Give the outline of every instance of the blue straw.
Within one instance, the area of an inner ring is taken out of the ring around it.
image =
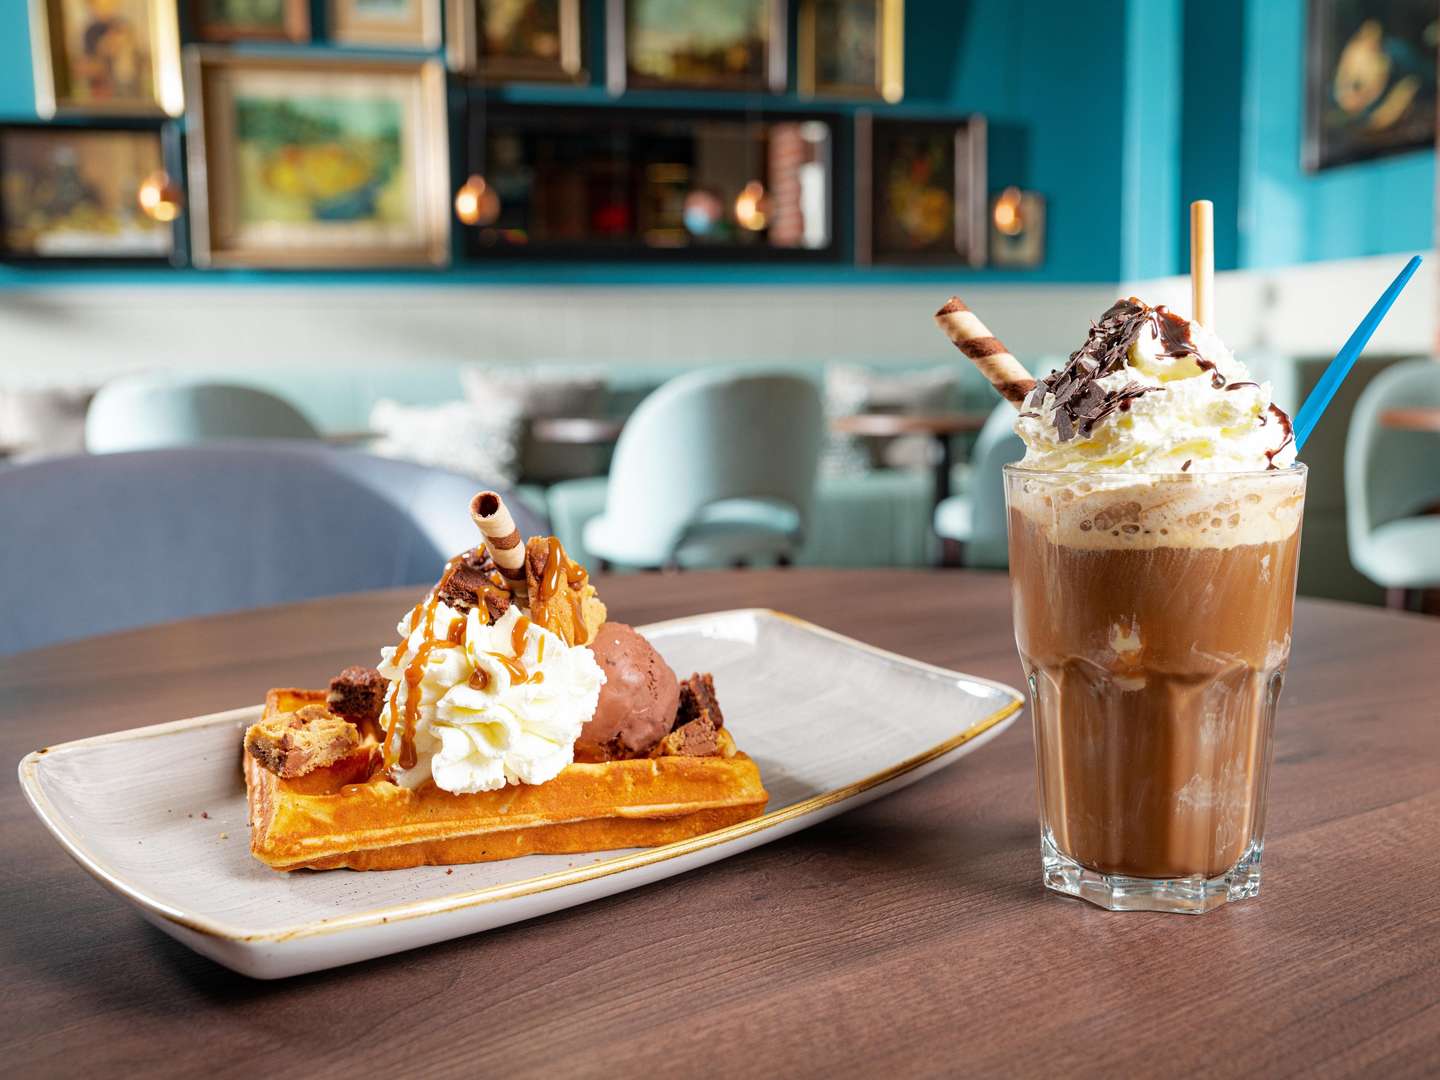
[[[1297,452],[1302,447],[1377,328],[1422,261],[1419,255],[1410,260],[1352,334],[1326,369],[1294,418],[1293,425]]]

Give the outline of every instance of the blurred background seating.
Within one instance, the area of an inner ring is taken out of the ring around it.
[[[621,432],[605,489],[605,512],[584,524],[582,550],[606,564],[635,567],[747,565],[753,561],[791,563],[802,545],[810,519],[824,423],[820,397],[813,382],[796,374],[697,372],[674,379],[641,402]]]
[[[318,430],[299,410],[275,394],[240,385],[194,381],[172,373],[152,373],[118,378],[102,386],[90,403],[85,420],[85,448],[93,454],[174,447],[225,439],[301,439],[318,437]]]
[[[1346,447],[1345,474],[1350,553],[1358,569],[1386,590],[1389,607],[1411,607],[1419,590],[1440,588],[1440,414],[1440,365],[1430,360],[1414,360],[1389,367],[1374,378],[1360,396],[1351,419]]]
[[[465,475],[306,443],[280,440],[59,458],[0,470],[0,520],[5,521],[5,543],[0,548],[0,591],[9,617],[0,622],[0,653],[9,653],[65,640],[192,616],[389,586],[433,584],[448,557],[478,542],[467,508],[477,484]],[[546,531],[546,523],[516,504],[515,521],[527,535]]]

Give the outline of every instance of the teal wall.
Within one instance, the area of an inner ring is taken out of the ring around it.
[[[1403,252],[1434,247],[1435,153],[1429,150],[1336,168],[1316,174],[1305,173],[1300,163],[1303,105],[1305,0],[1250,0],[1245,9],[1243,76],[1245,82],[1239,226],[1239,259],[1247,267],[1269,267],[1321,260]]]
[[[1309,175],[1300,166],[1305,0],[936,0],[906,0],[906,100],[888,113],[922,115],[982,113],[990,120],[990,188],[1014,183],[1043,192],[1048,200],[1047,263],[1034,271],[877,268],[598,264],[460,263],[450,269],[340,274],[249,271],[54,271],[0,268],[0,285],[73,280],[256,280],[469,282],[892,283],[911,281],[1106,282],[1184,272],[1187,253],[1185,207],[1192,198],[1209,197],[1217,204],[1217,264],[1221,269],[1267,266],[1429,248],[1433,244],[1434,152],[1423,152]],[[0,0],[0,119],[34,120],[26,4]],[[515,87],[502,92],[509,100],[581,105],[610,102],[599,82],[603,47],[603,0],[588,0],[589,63],[598,85],[577,88]],[[756,107],[753,95],[627,94],[625,102],[640,105]],[[763,101],[780,108],[806,107],[788,95]],[[853,113],[854,104],[821,103],[819,109]],[[842,221],[849,217],[848,185],[842,186]]]

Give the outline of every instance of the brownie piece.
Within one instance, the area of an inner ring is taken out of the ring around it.
[[[465,553],[454,564],[437,586],[437,596],[442,602],[459,611],[466,612],[478,606],[483,600],[491,622],[497,621],[511,606],[511,598],[495,564],[482,546]]]
[[[330,712],[358,726],[378,720],[382,710],[389,682],[375,669],[361,666],[352,666],[343,670],[330,681],[327,699],[327,707]]]
[[[724,726],[723,715],[719,706],[712,675],[708,673],[694,673],[680,684],[680,698],[674,729],[677,730],[695,720],[707,717],[717,731]]]

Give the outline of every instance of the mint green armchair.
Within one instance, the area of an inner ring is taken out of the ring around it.
[[[803,543],[812,508],[823,426],[823,409],[816,384],[800,375],[731,370],[698,372],[673,379],[643,400],[628,420],[617,444],[608,481],[605,512],[583,526],[584,545],[589,554],[610,564],[633,567],[710,564],[766,559],[788,562]]]
[[[319,436],[315,426],[293,406],[278,396],[246,386],[204,381],[163,373],[129,375],[106,383],[93,398],[86,415],[85,445],[92,454],[174,447],[215,440],[246,438],[308,439]]]
[[[1386,409],[1404,407],[1440,408],[1440,362],[1422,359],[1392,365],[1373,379],[1361,394],[1351,419],[1345,454],[1347,532],[1351,559],[1357,569],[1387,590],[1390,606],[1406,606],[1409,591],[1440,586],[1440,514],[1424,513],[1440,504],[1440,435],[1389,429],[1380,424],[1380,414]]]
[[[934,530],[942,537],[964,545],[963,561],[966,566],[1002,569],[1008,566],[1008,542],[1002,466],[1021,460],[1025,451],[1024,444],[1013,430],[1016,412],[1010,404],[1003,402],[993,409],[976,439],[971,455],[970,482],[966,491],[942,501],[935,509]]]

